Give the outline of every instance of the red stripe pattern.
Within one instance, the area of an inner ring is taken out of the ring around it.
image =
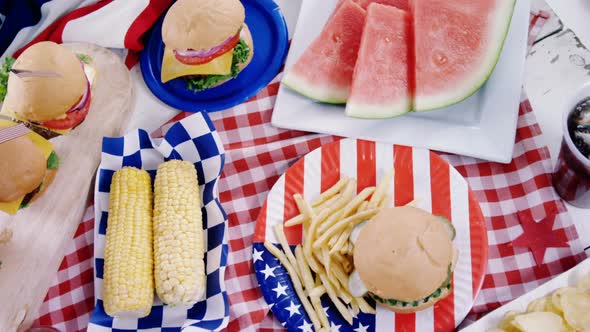
[[[284,213],[283,217],[285,221],[299,214],[299,211],[295,202],[292,198],[294,194],[298,193],[303,195],[303,185],[304,165],[303,160],[300,160],[288,170],[285,174],[284,206]],[[295,245],[301,243],[302,239],[302,225],[296,225],[298,226],[289,227],[285,234],[290,245]]]
[[[431,152],[430,157],[431,194],[432,214],[443,216],[450,221],[453,222],[451,213],[452,205],[451,199],[449,165],[435,154]],[[455,326],[455,321],[454,298],[451,294],[434,305],[434,327],[436,332],[440,332],[447,331],[447,326]],[[479,234],[481,227],[480,229],[470,230],[470,234]],[[477,266],[485,266],[485,262],[479,261],[475,261]],[[470,279],[479,282],[480,278],[474,278]],[[481,243],[479,247],[475,249],[481,252]],[[448,325],[438,324],[443,321]],[[453,289],[457,286],[452,282]],[[480,274],[472,274],[475,275],[482,275]]]
[[[128,52],[125,58],[125,64],[130,70],[139,60],[139,54],[143,48],[143,44],[142,39],[145,34],[168,7],[172,2],[172,0],[151,0],[142,12],[131,24],[124,38],[124,44]],[[41,41],[53,41],[59,44],[63,42],[62,36],[65,28],[68,23],[76,19],[95,12],[107,5],[113,2],[113,0],[101,0],[93,4],[84,7],[78,8],[59,18],[40,33],[30,42],[14,53],[13,57],[17,58],[25,49],[34,44]]]
[[[394,181],[394,205],[397,206],[404,205],[414,200],[414,177],[412,165],[413,165],[413,149],[405,146],[394,146],[394,168],[395,172]],[[395,315],[395,331],[415,331],[415,316],[414,312],[409,314],[405,314]]]

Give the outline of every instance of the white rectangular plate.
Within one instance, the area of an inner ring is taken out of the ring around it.
[[[281,84],[272,117],[272,125],[277,127],[365,139],[388,143],[407,145],[460,154],[498,162],[508,163],[512,158],[519,104],[521,99],[521,91],[527,45],[530,0],[517,0],[510,28],[499,62],[487,83],[475,94],[462,102],[447,108],[421,113],[411,113],[387,120],[368,120],[345,117],[343,106],[317,103],[289,89]],[[307,47],[320,32],[336,4],[337,0],[316,1],[312,0],[304,0],[286,64],[286,70],[292,66]]]
[[[570,286],[575,287],[580,278],[586,274],[590,273],[590,259],[587,259],[576,266],[532,291],[527,293],[503,306],[502,306],[488,314],[473,324],[460,331],[463,332],[481,332],[498,326],[506,313],[513,310],[525,312],[527,306],[531,301],[544,296],[559,288]]]

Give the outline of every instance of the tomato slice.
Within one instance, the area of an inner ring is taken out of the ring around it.
[[[228,52],[234,48],[238,44],[240,37],[240,33],[238,33],[225,44],[216,52],[208,56],[204,57],[188,56],[184,56],[180,55],[175,52],[174,53],[176,59],[181,62],[188,65],[196,65],[203,64],[207,63],[220,56]]]
[[[90,102],[91,98],[91,91],[89,91],[87,100],[85,104],[79,109],[75,111],[66,114],[66,118],[62,119],[47,121],[40,124],[50,129],[63,130],[71,129],[75,127],[83,121],[87,115],[89,111]]]

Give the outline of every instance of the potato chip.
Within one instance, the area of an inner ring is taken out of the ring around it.
[[[585,275],[578,281],[577,286],[579,288],[590,289],[590,273],[589,273]]]
[[[527,307],[526,312],[540,312],[547,311],[547,305],[551,298],[547,297],[542,297],[531,301]]]
[[[556,290],[551,294],[551,302],[552,304],[555,308],[559,314],[563,312],[562,304],[561,303],[561,299],[564,294],[570,292],[575,291],[576,289],[572,287],[564,287]]]
[[[523,332],[561,332],[566,328],[563,321],[562,317],[554,313],[550,312],[529,312],[531,313],[522,314],[515,316],[511,324],[518,329]]]
[[[498,327],[503,330],[507,332],[519,332],[512,324],[513,319],[517,316],[521,314],[521,312],[517,311],[508,311],[504,316],[503,320],[500,323]]]
[[[576,289],[576,290],[563,293],[561,297],[561,303],[565,320],[566,320],[569,325],[578,330],[584,332],[590,332],[590,290],[584,290]]]
[[[562,313],[561,309],[560,309],[554,305],[551,299],[553,298],[551,297],[553,296],[550,295],[546,296],[547,299],[545,307],[545,311],[552,312],[556,314],[561,315]]]

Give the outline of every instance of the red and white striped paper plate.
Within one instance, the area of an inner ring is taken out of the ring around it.
[[[271,190],[258,218],[254,238],[254,265],[261,289],[274,314],[291,331],[306,330],[309,321],[303,309],[296,309],[299,303],[286,272],[262,246],[265,239],[278,244],[272,230],[273,225],[281,224],[299,213],[292,196],[299,192],[309,201],[345,176],[357,179],[357,192],[368,186],[375,186],[388,171],[395,169],[394,180],[389,190],[394,206],[401,206],[417,198],[417,206],[431,213],[444,216],[452,222],[456,230],[456,237],[453,242],[460,254],[453,276],[453,293],[434,306],[414,314],[396,314],[377,305],[377,315],[359,315],[351,327],[333,310],[328,312],[328,318],[338,331],[453,331],[468,313],[481,286],[486,267],[488,246],[486,228],[480,207],[466,181],[452,166],[429,150],[350,139],[344,139],[316,149],[295,163],[279,179]],[[303,234],[300,226],[285,229],[290,246],[301,243]],[[285,283],[288,288],[284,293],[277,285],[284,287]],[[330,300],[324,299],[324,303],[328,304]]]

